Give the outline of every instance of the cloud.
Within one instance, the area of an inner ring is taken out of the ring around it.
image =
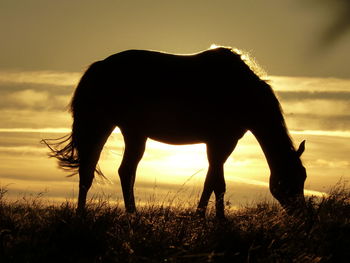
[[[292,134],[303,135],[322,136],[333,137],[350,138],[350,131],[341,131],[333,130],[335,131],[327,130],[304,130],[296,131],[298,130],[293,130],[289,132]]]
[[[29,89],[26,90],[14,92],[8,95],[5,99],[6,102],[13,103],[16,108],[23,106],[33,107],[34,106],[42,106],[42,104],[46,104],[49,98],[49,93],[47,92],[42,92]]]
[[[5,129],[10,129],[14,128],[19,129],[31,129],[54,128],[67,128],[71,126],[71,118],[70,114],[66,111],[62,109],[59,111],[51,111],[32,109],[15,109],[11,108],[3,109],[0,108],[0,128]]]
[[[270,83],[274,89],[282,105],[288,126],[291,130],[321,130],[332,131],[341,130],[345,131],[350,130],[350,79],[302,77],[270,76]]]
[[[322,101],[320,100],[329,101],[344,101],[349,102],[350,100],[350,89],[349,87],[349,91],[339,91],[335,92],[329,91],[297,91],[299,92],[291,91],[278,91],[276,92],[278,96],[281,100],[290,102],[290,101],[311,100],[315,100]]]
[[[325,100],[327,99],[319,100],[317,99],[313,100],[309,99],[305,101],[301,99],[302,100],[297,100],[286,103],[283,104],[283,109],[286,114],[300,114],[300,115],[304,114],[317,115],[322,116],[326,118],[338,116],[339,117],[350,117],[350,105],[349,101],[343,101]]]
[[[61,133],[68,133],[72,130],[68,128],[0,128],[0,132],[3,133],[56,133],[54,134]]]
[[[300,77],[292,76],[294,77],[286,76],[269,76],[269,82],[272,86],[275,91],[280,92],[284,92],[288,91],[293,92],[350,92],[350,79],[332,78],[307,77]]]
[[[61,111],[67,109],[73,91],[78,79],[78,73],[42,71],[30,72],[0,71],[0,109],[30,110],[37,111]]]
[[[23,156],[24,155],[32,155],[43,156],[44,153],[48,151],[44,148],[35,147],[29,146],[0,146],[0,155],[6,155],[4,156],[13,155],[17,155],[19,154]]]
[[[21,109],[44,110],[48,111],[49,110],[55,110],[57,111],[68,108],[67,106],[70,100],[70,96],[66,95],[57,95],[52,92],[46,91],[39,91],[31,89],[25,89],[21,90],[12,92],[4,92],[0,91],[1,98],[0,99],[0,109],[14,109],[18,110]]]
[[[350,168],[350,162],[348,161],[343,160],[339,161],[332,161],[321,159],[317,159],[315,162],[315,164],[319,167],[339,168]]]
[[[326,116],[314,114],[286,114],[285,116],[288,127],[293,130],[310,130],[327,131],[325,132],[332,131],[330,132],[337,131],[343,131],[345,132],[350,130],[350,120],[349,116]]]
[[[34,71],[0,71],[0,109],[27,109],[46,111],[50,110],[55,111],[65,110],[70,101],[74,88],[78,82],[81,74],[74,72]]]
[[[73,91],[74,73],[32,72],[8,72],[0,71],[0,109],[14,109],[18,110],[22,109],[43,110],[54,110],[59,111],[66,108],[69,103],[72,92]]]
[[[25,84],[44,84],[52,86],[76,86],[82,74],[75,72],[68,72],[46,71],[5,71],[3,69],[0,73],[0,83]]]
[[[286,101],[281,100],[287,124],[290,129],[297,130],[303,130],[338,131],[336,130],[350,131],[350,105],[349,100],[331,100],[321,99],[323,100],[315,99],[305,99]]]

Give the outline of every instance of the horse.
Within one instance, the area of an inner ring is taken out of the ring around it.
[[[267,81],[261,78],[242,55],[233,48],[219,46],[195,54],[179,55],[147,50],[129,50],[114,54],[100,61],[95,62],[86,70],[76,88],[70,104],[70,109],[73,119],[72,132],[63,138],[42,140],[51,150],[50,156],[58,159],[60,168],[79,174],[79,190],[77,211],[84,212],[88,190],[92,184],[95,173],[102,174],[97,165],[103,146],[115,127],[119,127],[124,139],[125,147],[122,160],[118,171],[120,179],[126,211],[130,213],[136,212],[133,187],[135,182],[136,170],[145,150],[145,145],[148,138],[164,143],[177,145],[205,143],[209,165],[202,192],[196,212],[204,217],[211,194],[215,194],[216,217],[224,218],[224,205],[225,183],[223,166],[229,156],[233,151],[239,139],[248,131],[255,136],[265,155],[271,172],[269,186],[272,196],[279,201],[282,207],[290,211],[304,204],[304,182],[306,178],[306,171],[300,158],[304,150],[305,141],[296,149],[288,132],[279,101]]]

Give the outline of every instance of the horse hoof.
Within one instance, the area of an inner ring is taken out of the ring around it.
[[[194,217],[201,219],[205,219],[206,211],[203,209],[197,209],[194,215],[196,216]]]
[[[224,222],[222,221],[227,221],[227,219],[224,213],[216,213],[216,220],[220,221]]]
[[[79,208],[79,206],[76,210],[76,216],[81,217],[85,217],[86,215],[86,209],[84,208]]]

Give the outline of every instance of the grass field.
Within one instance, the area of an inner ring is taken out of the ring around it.
[[[193,214],[195,209],[170,206],[166,207],[154,204],[141,207],[136,215],[126,215],[122,207],[110,205],[107,201],[90,202],[85,218],[75,216],[75,204],[68,202],[57,205],[47,205],[39,198],[27,198],[15,202],[6,200],[6,189],[0,190],[0,262],[168,262],[350,262],[350,191],[343,185],[337,185],[326,198],[307,198],[308,211],[306,215],[297,217],[287,216],[277,204],[260,203],[229,212],[225,221],[217,221],[210,210],[206,219],[196,218]]]

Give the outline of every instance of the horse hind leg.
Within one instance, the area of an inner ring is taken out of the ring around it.
[[[79,157],[79,191],[77,212],[80,214],[84,212],[85,210],[87,194],[92,184],[94,177],[95,170],[102,150],[104,145],[114,128],[114,125],[99,125],[97,124],[92,127],[84,127],[83,131],[81,136],[77,137],[77,141]]]
[[[210,197],[213,191],[215,193],[216,203],[216,216],[219,218],[224,218],[224,196],[226,188],[225,184],[224,173],[224,164],[229,156],[232,152],[237,144],[237,140],[233,140],[228,142],[224,141],[213,142],[207,143],[207,154],[209,165],[208,172],[205,180],[204,187],[197,209],[197,213],[204,218],[205,213]]]
[[[124,137],[125,149],[122,161],[118,171],[120,178],[124,200],[126,212],[131,213],[136,212],[136,208],[133,188],[135,182],[136,172],[138,164],[142,157],[145,150],[145,146],[147,137],[137,134],[123,130],[122,129],[122,133]]]

